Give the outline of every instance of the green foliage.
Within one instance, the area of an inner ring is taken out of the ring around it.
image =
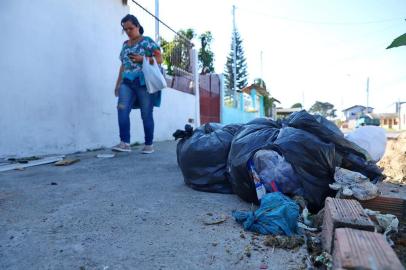
[[[392,41],[392,43],[385,49],[388,49],[401,46],[406,46],[406,33],[402,35]]]
[[[253,84],[256,85],[256,86],[261,88],[266,89],[266,85],[263,79],[259,78],[258,78],[254,79],[254,80]]]
[[[189,28],[190,29],[183,30],[183,29],[178,32],[181,35],[176,35],[173,41],[167,41],[161,37],[161,45],[163,52],[163,61],[167,68],[167,72],[170,76],[174,74],[174,67],[176,67],[186,71],[191,72],[190,50],[192,46],[191,40],[196,36],[194,30]]]
[[[248,82],[247,80],[248,76],[246,60],[244,54],[244,50],[242,44],[242,40],[238,32],[239,31],[234,31],[233,36],[235,35],[236,45],[236,89],[241,89],[247,86]],[[234,87],[233,61],[234,49],[233,42],[233,38],[232,39],[231,50],[227,59],[224,72],[226,91],[226,95],[231,95]]]
[[[326,102],[324,102],[316,101],[315,104],[313,104],[309,110],[309,112],[322,115],[322,116],[327,117],[336,117],[336,109],[334,109],[334,105],[330,103]]]
[[[303,107],[301,103],[296,103],[292,105],[291,108],[298,108],[302,109]]]
[[[199,66],[201,70],[201,74],[205,74],[209,73],[214,72],[214,54],[211,50],[211,43],[213,39],[212,34],[209,30],[199,36],[199,38],[201,42],[201,47],[198,54]]]

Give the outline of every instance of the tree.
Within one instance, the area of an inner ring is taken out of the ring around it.
[[[199,62],[199,66],[201,69],[201,74],[205,74],[209,73],[214,72],[214,54],[211,50],[211,43],[213,39],[212,35],[210,31],[207,31],[199,36],[199,38],[201,42],[201,47],[199,50],[198,56]]]
[[[334,109],[334,105],[330,103],[326,102],[324,102],[316,101],[315,104],[313,104],[309,110],[309,112],[322,115],[322,116],[327,117],[336,117],[336,109]]]
[[[196,35],[193,29],[189,29],[191,28],[185,30],[181,29],[175,37],[173,41],[167,41],[161,37],[161,46],[163,50],[163,59],[164,63],[167,67],[168,74],[173,75],[174,73],[174,67],[181,69],[188,72],[192,72],[191,67],[190,50],[193,46],[191,41]]]
[[[241,89],[247,86],[248,82],[247,78],[248,78],[247,66],[243,48],[242,44],[242,40],[240,36],[237,30],[233,32],[233,38],[235,35],[236,47],[236,89]],[[234,87],[234,75],[233,70],[234,48],[232,40],[231,50],[227,59],[225,67],[224,78],[225,76],[226,95],[231,95],[232,91]]]
[[[291,108],[298,108],[302,109],[303,107],[301,103],[296,103],[292,105]]]
[[[392,43],[385,49],[388,49],[401,46],[406,46],[406,33],[402,35],[393,40]]]

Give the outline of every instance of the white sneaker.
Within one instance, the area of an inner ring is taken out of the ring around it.
[[[120,143],[112,148],[113,151],[124,152],[131,152],[131,149],[130,144],[124,142],[120,142]]]
[[[145,145],[143,149],[141,151],[142,154],[150,154],[154,152],[153,145]]]

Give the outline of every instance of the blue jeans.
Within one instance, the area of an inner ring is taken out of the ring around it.
[[[143,123],[145,139],[145,145],[152,145],[153,141],[154,126],[153,113],[153,100],[152,96],[147,91],[146,86],[141,86],[138,79],[134,81],[126,81],[122,82],[119,88],[119,93],[117,109],[118,111],[118,121],[119,125],[120,137],[121,141],[126,143],[130,143],[130,114],[133,105],[136,100],[140,104],[141,116]]]

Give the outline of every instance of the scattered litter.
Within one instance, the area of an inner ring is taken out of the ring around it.
[[[245,230],[256,232],[263,234],[284,234],[289,236],[296,232],[297,226],[297,221],[299,214],[299,206],[292,200],[279,192],[267,193],[261,200],[260,208],[254,212],[250,211],[249,212],[241,211],[233,211],[232,215],[238,223],[242,224]]]
[[[268,266],[265,264],[261,264],[260,267],[260,269],[268,269]]]
[[[333,265],[333,260],[332,255],[326,252],[322,252],[321,254],[314,259],[314,265],[318,267],[325,266],[327,269],[328,270],[332,269]]]
[[[310,255],[316,255],[316,256],[321,254],[323,250],[322,245],[322,243],[320,237],[310,235],[306,234],[306,241],[307,251],[308,251]]]
[[[228,217],[225,215],[209,215],[207,218],[206,216],[203,222],[206,225],[213,225],[220,224],[226,221]]]
[[[264,241],[264,245],[278,248],[289,249],[295,249],[303,245],[304,244],[304,240],[302,236],[295,235],[291,236],[271,235],[267,235]]]
[[[319,230],[316,228],[310,227],[307,225],[301,222],[298,222],[298,228],[299,228],[310,231],[315,232]]]
[[[389,234],[393,232],[398,232],[399,221],[397,217],[395,215],[389,214],[382,214],[378,211],[374,211],[369,209],[364,209],[364,211],[371,219],[374,223],[379,232],[383,232],[383,234],[385,237],[388,243],[392,246],[394,245],[393,241],[390,238]]]
[[[252,246],[249,245],[245,246],[244,253],[245,256],[250,257],[251,257],[251,247]]]
[[[25,168],[40,165],[52,163],[62,160],[66,156],[62,155],[57,156],[45,157],[40,159],[28,161],[29,162],[20,164],[22,163],[4,165],[0,166],[0,172],[1,172],[18,169],[18,170],[21,168]]]
[[[340,167],[336,167],[334,176],[335,182],[329,185],[331,189],[339,191],[337,196],[341,196],[341,194],[345,196],[353,196],[359,200],[369,200],[374,198],[379,195],[378,191],[378,187],[374,184],[370,182],[370,179],[360,173],[351,171]]]
[[[100,158],[111,158],[115,157],[115,154],[99,154],[95,157]]]
[[[41,158],[36,156],[30,156],[32,157],[16,158],[7,158],[8,161],[16,162],[18,163],[22,163],[24,164],[30,162],[28,161],[38,160]]]
[[[75,163],[80,161],[80,159],[63,159],[65,160],[56,161],[58,162],[54,163],[55,166],[67,166]]]

